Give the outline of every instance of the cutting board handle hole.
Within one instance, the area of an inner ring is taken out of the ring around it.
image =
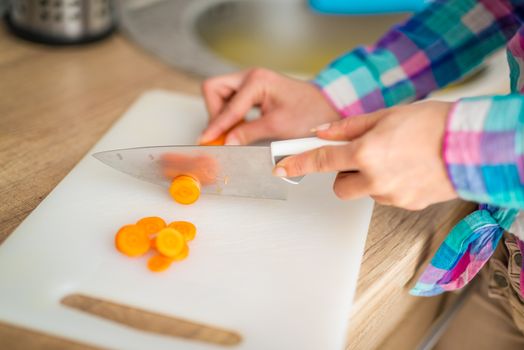
[[[61,304],[65,306],[125,325],[138,330],[161,335],[182,338],[189,340],[205,342],[225,346],[234,346],[240,344],[242,340],[241,335],[237,332],[178,318],[172,317],[157,313],[121,304],[111,301],[99,299],[82,294],[70,294],[61,299]]]

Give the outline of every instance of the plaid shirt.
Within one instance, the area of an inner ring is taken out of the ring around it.
[[[336,60],[317,76],[315,82],[344,117],[371,112],[378,109],[421,99],[431,92],[465,76],[481,64],[486,57],[503,46],[507,46],[512,93],[504,96],[491,96],[461,99],[455,103],[449,116],[443,143],[443,156],[451,182],[460,197],[481,203],[478,210],[466,217],[453,228],[412,290],[411,294],[428,296],[461,288],[473,278],[492,255],[505,229],[519,237],[521,251],[524,251],[524,213],[518,210],[524,210],[524,94],[524,39],[524,0],[435,0],[431,5],[404,23],[393,28],[372,47],[359,47]],[[523,262],[520,287],[524,297],[524,266]]]

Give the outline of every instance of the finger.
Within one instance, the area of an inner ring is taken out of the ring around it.
[[[374,127],[380,118],[387,113],[387,109],[383,109],[376,112],[368,114],[356,116],[334,122],[323,128],[319,128],[317,131],[317,136],[321,138],[333,140],[351,140],[361,136]]]
[[[206,142],[215,139],[227,131],[235,124],[243,118],[252,107],[262,102],[262,86],[255,82],[248,82],[240,87],[236,94],[232,96],[231,100],[225,106],[218,116],[212,120],[202,135],[200,142]]]
[[[231,88],[227,86],[220,86],[216,87],[214,91],[204,93],[205,102],[206,108],[208,112],[208,116],[209,120],[216,118],[223,109],[224,107],[235,93],[235,89]]]
[[[337,174],[333,187],[334,192],[338,198],[345,200],[359,198],[369,195],[371,190],[370,182],[368,178],[360,172],[345,172]]]
[[[244,145],[252,143],[259,140],[268,139],[275,137],[273,129],[270,125],[271,121],[271,116],[266,114],[263,118],[259,118],[252,121],[247,122],[243,123],[236,127],[235,127],[227,134],[225,142],[226,145]]]
[[[302,176],[310,173],[319,172],[358,170],[354,155],[359,142],[355,141],[345,145],[339,146],[325,146],[296,155],[285,158],[277,164],[274,170],[274,174],[278,176],[289,177]]]
[[[201,88],[205,103],[210,119],[215,118],[222,109],[225,103],[241,85],[246,75],[246,71],[240,71],[207,79],[202,84]]]

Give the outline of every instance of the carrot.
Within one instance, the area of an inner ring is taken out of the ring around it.
[[[172,183],[169,189],[170,194],[176,202],[187,205],[195,202],[199,198],[201,189],[200,188],[200,182],[192,177],[185,175],[180,175],[175,178]]]
[[[186,259],[189,254],[189,248],[187,244],[184,244],[184,246],[181,252],[171,259],[174,261],[181,261],[185,259]]]
[[[143,255],[150,249],[150,241],[148,236],[146,232],[143,227],[135,225],[126,225],[121,228],[116,235],[115,240],[115,244],[117,249],[122,253],[126,255],[131,257],[135,257]]]
[[[173,261],[173,259],[171,258],[166,257],[162,255],[153,255],[148,261],[147,265],[149,269],[150,270],[154,272],[159,272],[167,270],[169,268]]]
[[[198,145],[203,146],[223,146],[225,143],[227,133],[224,133],[219,136],[219,137],[215,139],[204,143],[201,143]]]
[[[154,234],[158,232],[162,229],[166,227],[166,223],[165,222],[162,218],[152,216],[154,217],[145,217],[139,220],[136,224],[137,225],[143,227],[147,234],[150,235]]]
[[[204,146],[221,146],[225,145],[226,137],[228,133],[238,126],[244,123],[245,121],[246,120],[242,120],[240,121],[234,125],[228,130],[219,136],[215,139],[204,143],[200,143],[199,145]]]
[[[196,234],[196,229],[195,225],[190,222],[184,221],[176,221],[171,223],[167,226],[173,228],[180,232],[184,237],[186,241],[190,241],[193,240]]]
[[[155,246],[159,253],[164,256],[172,258],[179,254],[183,249],[185,244],[185,240],[183,235],[175,229],[171,228],[163,228],[157,235],[155,241]]]

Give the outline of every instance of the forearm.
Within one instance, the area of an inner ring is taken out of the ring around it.
[[[359,47],[336,60],[318,75],[314,81],[323,91],[343,116],[349,116],[374,111],[378,109],[412,101],[425,97],[431,92],[465,76],[481,63],[485,57],[504,45],[516,31],[519,24],[512,12],[515,6],[504,0],[499,1],[485,0],[448,0],[435,2],[403,24],[393,28],[372,47]]]

